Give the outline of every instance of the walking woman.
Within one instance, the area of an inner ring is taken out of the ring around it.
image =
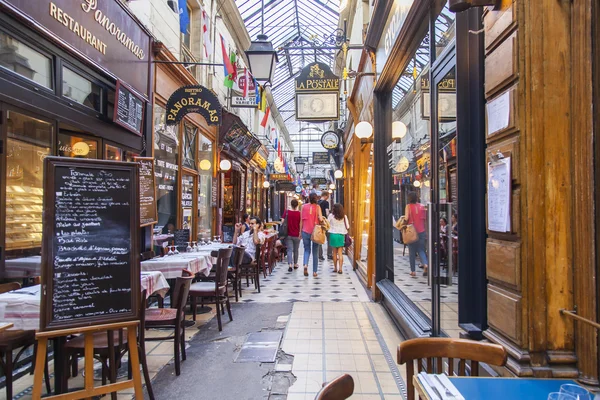
[[[301,214],[298,208],[298,200],[294,199],[291,202],[291,209],[286,210],[283,216],[284,221],[287,217],[288,233],[286,240],[288,265],[288,272],[292,272],[292,267],[297,270],[298,266],[299,246],[301,239],[301,229],[302,225]],[[293,262],[291,261],[293,256]]]
[[[423,277],[427,275],[427,256],[425,252],[426,230],[425,232],[426,216],[426,211],[424,205],[420,203],[417,203],[417,195],[414,191],[408,194],[408,203],[405,209],[405,218],[408,224],[413,224],[418,234],[419,239],[415,243],[408,244],[409,250],[409,259],[411,272],[411,276],[416,276],[415,267],[417,252],[424,267]]]
[[[318,197],[317,193],[311,193],[309,196],[309,203],[303,205],[301,215],[301,229],[304,248],[304,257],[303,261],[304,269],[304,276],[308,276],[308,265],[312,248],[313,258],[313,277],[317,277],[319,244],[311,241],[311,236],[315,226],[321,222],[322,218],[322,214],[321,209],[317,203]]]
[[[330,213],[328,219],[330,224],[329,237],[329,245],[332,249],[334,269],[334,273],[336,272],[342,275],[343,257],[342,252],[345,242],[345,236],[348,232],[349,224],[342,205],[336,202],[333,207],[331,215]]]

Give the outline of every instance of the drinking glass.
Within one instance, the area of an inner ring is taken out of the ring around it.
[[[198,251],[197,241],[193,241],[192,244],[193,242],[193,251],[196,252]]]
[[[547,399],[550,400],[577,400],[576,397],[571,396],[570,394],[564,393],[555,392],[549,394]]]
[[[177,246],[173,246],[174,250],[174,254],[176,255],[180,254],[179,253]]]
[[[173,246],[168,246],[169,250],[167,254],[167,256],[172,256],[174,254],[173,250]]]
[[[193,248],[192,250],[191,243],[193,242],[187,242],[187,245],[186,252],[190,253],[191,251],[192,253]]]
[[[578,400],[591,400],[591,396],[589,392],[584,388],[578,385],[574,384],[563,384],[560,388],[560,393],[564,393],[572,396]]]

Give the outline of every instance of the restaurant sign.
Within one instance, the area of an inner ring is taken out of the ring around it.
[[[49,32],[63,44],[88,58],[93,64],[122,79],[142,94],[148,96],[149,91],[148,80],[150,44],[150,36],[133,18],[120,1],[76,0],[0,0],[0,5],[4,5],[16,12],[34,21],[36,25]]]
[[[267,165],[267,160],[261,155],[259,151],[258,151],[254,154],[253,159],[261,169],[265,169]]]
[[[222,107],[216,94],[206,87],[199,85],[190,85],[179,88],[172,94],[167,103],[167,125],[174,125],[180,122],[184,116],[190,113],[198,113],[204,117],[208,125],[220,125],[222,118]]]
[[[312,164],[328,164],[330,163],[329,158],[329,152],[313,152],[312,160]]]
[[[339,101],[340,79],[333,73],[328,65],[320,62],[313,62],[305,67],[300,74],[295,80],[296,102],[296,120],[303,121],[330,121],[339,119]]]
[[[273,181],[290,181],[290,178],[288,174],[284,173],[274,173],[276,174],[271,174],[269,175],[269,179]]]

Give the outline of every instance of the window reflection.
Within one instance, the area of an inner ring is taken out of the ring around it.
[[[83,158],[98,159],[98,141],[77,136],[63,133],[64,131],[58,134],[58,155],[64,157]]]
[[[158,228],[162,229],[163,233],[167,233],[175,228],[177,224],[177,212],[178,206],[177,202],[178,160],[179,145],[178,134],[178,129],[179,125],[173,126],[168,126],[165,124],[166,116],[166,110],[158,105],[154,105],[154,143],[155,173],[157,189]]]
[[[68,68],[62,68],[62,95],[78,103],[95,110],[101,113],[101,104],[102,88],[84,77],[74,72]]]
[[[52,89],[52,59],[38,52],[14,38],[5,33],[0,31],[0,66],[16,73],[45,87]]]

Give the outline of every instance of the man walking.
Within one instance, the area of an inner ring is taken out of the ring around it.
[[[330,208],[329,203],[329,192],[323,189],[321,196],[321,198],[318,204],[321,208],[322,214],[324,218],[328,218]],[[329,244],[329,232],[327,232],[327,255],[328,259],[332,260],[332,250]],[[324,261],[322,245],[319,245],[319,260]]]

